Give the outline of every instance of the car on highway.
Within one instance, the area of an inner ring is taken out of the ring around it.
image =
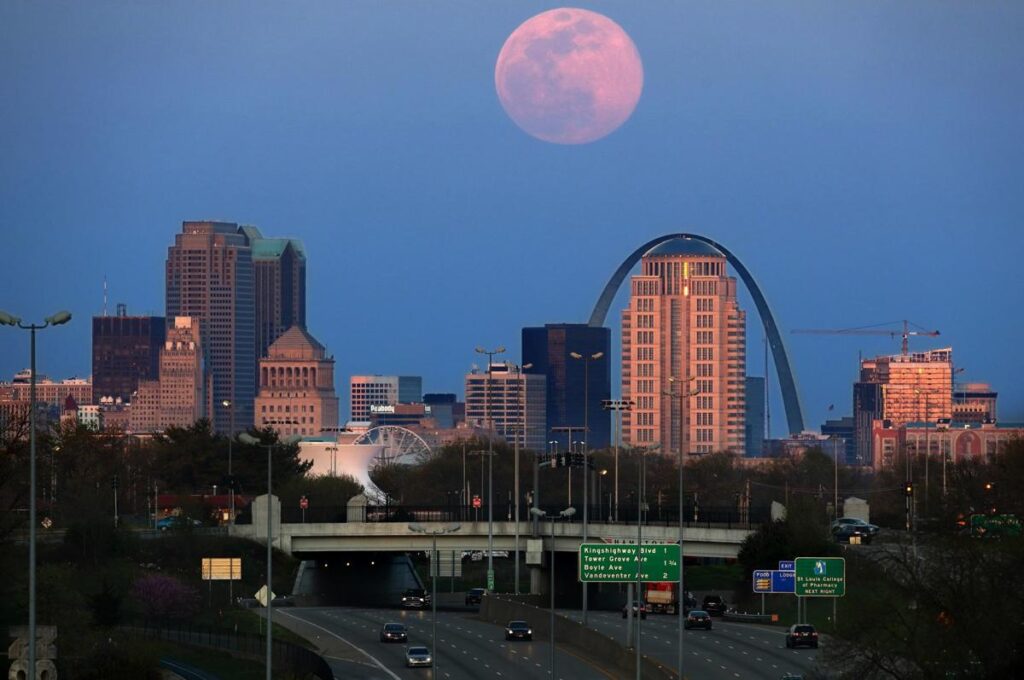
[[[725,612],[726,606],[721,596],[717,595],[707,595],[703,598],[702,609],[712,616],[722,616]]]
[[[198,527],[202,526],[202,522],[181,516],[171,515],[158,520],[156,524],[157,529],[161,531],[166,531],[172,529],[185,529],[189,527]]]
[[[634,617],[638,615],[638,613],[642,620],[647,618],[647,607],[645,603],[634,600],[632,604],[632,614]],[[627,603],[622,610],[622,618],[626,618],[629,614],[629,606]]]
[[[859,518],[842,517],[832,522],[831,529],[834,534],[838,527],[849,526],[857,527],[861,529],[871,536],[877,535],[880,529],[877,525],[871,524]]]
[[[428,648],[424,646],[412,646],[407,649],[406,658],[406,667],[432,667],[432,657]]]
[[[712,618],[706,611],[694,609],[689,612],[684,622],[684,629],[703,628],[707,630],[712,630]]]
[[[835,525],[832,531],[833,539],[838,543],[846,543],[857,544],[855,543],[868,544],[871,542],[873,535],[866,529],[858,525],[846,524]]]
[[[788,630],[786,636],[786,648],[795,648],[802,645],[809,646],[813,648],[818,648],[818,634],[812,624],[793,624]]]
[[[407,589],[403,594],[401,598],[401,603],[404,608],[422,608],[430,606],[431,602],[431,596],[423,589]]]
[[[482,599],[486,593],[486,588],[471,588],[466,594],[465,599],[465,603],[467,606],[472,605],[479,605],[482,603]]]
[[[407,642],[408,638],[406,626],[400,623],[385,623],[380,632],[379,638],[381,643],[394,642]]]
[[[513,620],[508,623],[505,632],[505,640],[523,640],[532,641],[532,630],[526,621],[518,620]]]

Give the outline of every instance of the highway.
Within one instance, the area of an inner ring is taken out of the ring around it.
[[[786,649],[784,630],[757,625],[725,622],[716,617],[711,631],[696,629],[684,631],[684,669],[686,677],[692,680],[707,678],[711,680],[760,679],[777,679],[785,673],[809,674],[814,667],[818,650],[808,648]],[[655,658],[675,670],[677,662],[678,625],[676,616],[650,614],[642,623],[641,653]],[[588,614],[588,626],[625,645],[626,623],[620,612],[592,611]],[[558,613],[577,621],[581,620],[581,612],[565,610]]]
[[[503,627],[479,621],[470,613],[438,612],[437,635],[440,656],[435,658],[438,666],[436,676],[433,669],[410,669],[405,667],[406,644],[379,643],[380,628],[387,622],[400,622],[408,627],[410,644],[421,644],[431,648],[431,611],[335,607],[318,608],[289,608],[278,613],[311,624],[324,634],[338,637],[366,654],[366,663],[358,677],[367,680],[435,680],[474,680],[484,678],[495,680],[549,680],[550,647],[545,640],[506,642]],[[555,675],[560,680],[607,680],[610,676],[559,648],[556,652]],[[332,664],[338,677],[357,678],[353,671],[354,664]]]

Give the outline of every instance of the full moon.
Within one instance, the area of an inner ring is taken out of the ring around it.
[[[639,54],[632,40],[620,26],[604,15],[578,8],[560,8],[541,13],[525,21],[507,39],[498,57],[495,69],[495,84],[502,106],[515,123],[527,133],[544,141],[561,144],[584,144],[603,138],[621,126],[634,111],[643,87],[643,68]]]

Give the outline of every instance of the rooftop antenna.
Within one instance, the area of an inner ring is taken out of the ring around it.
[[[103,316],[105,317],[108,315],[107,310],[107,280],[106,275],[104,275],[103,282]]]

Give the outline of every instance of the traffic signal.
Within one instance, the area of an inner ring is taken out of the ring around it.
[[[905,495],[908,497],[913,497],[913,482],[907,481],[904,486]]]

